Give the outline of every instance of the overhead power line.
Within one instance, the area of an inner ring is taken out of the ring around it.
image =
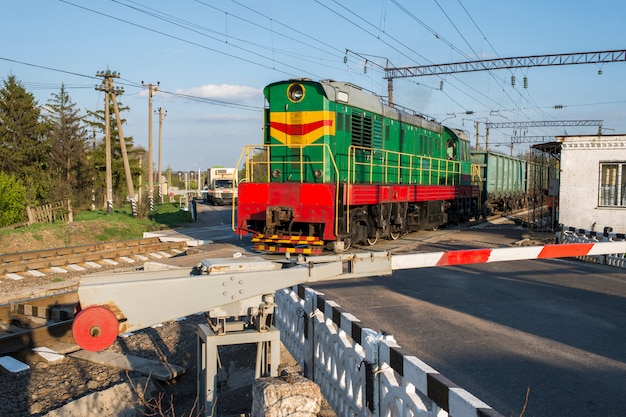
[[[469,61],[445,64],[437,64],[385,69],[385,79],[401,78],[421,76],[438,75],[501,69],[517,68],[541,66],[549,66],[583,64],[618,62],[626,61],[626,50],[614,50],[610,51],[606,51],[575,53],[540,55]]]

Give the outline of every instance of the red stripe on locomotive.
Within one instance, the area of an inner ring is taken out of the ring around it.
[[[433,186],[411,185],[392,185],[354,184],[349,186],[350,194],[350,205],[377,204],[389,202],[419,202],[441,200],[452,200],[460,198],[465,198],[476,197],[478,194],[478,187],[466,186]]]
[[[270,123],[270,127],[275,129],[288,135],[305,135],[318,129],[322,127],[328,126],[332,126],[333,122],[332,120],[321,120],[309,123],[301,124],[292,124],[273,122]]]

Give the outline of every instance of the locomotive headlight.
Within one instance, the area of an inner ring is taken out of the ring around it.
[[[318,179],[322,177],[322,171],[318,169],[316,169],[313,174],[316,179]]]
[[[303,85],[298,83],[294,83],[289,86],[287,92],[288,98],[293,102],[298,102],[302,100],[304,96],[305,92]]]
[[[272,177],[276,179],[280,177],[281,173],[282,172],[278,169],[274,169],[272,172]]]

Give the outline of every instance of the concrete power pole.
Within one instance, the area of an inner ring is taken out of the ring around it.
[[[153,152],[152,129],[152,115],[153,111],[152,109],[153,95],[158,89],[160,83],[156,83],[158,84],[154,87],[153,84],[147,84],[149,93],[149,120],[148,139],[149,143],[148,150],[148,204],[149,210],[151,213],[154,209],[153,184]],[[143,82],[142,80],[142,85],[147,85]]]
[[[158,161],[158,181],[160,202],[164,203],[163,186],[161,179],[163,177],[162,168],[162,124],[164,119],[167,115],[167,109],[164,113],[160,106],[158,110],[159,118],[159,138]]]

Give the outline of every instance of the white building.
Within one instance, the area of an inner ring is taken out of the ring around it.
[[[626,233],[626,135],[608,135],[584,136],[558,136],[557,141],[561,143],[561,164],[559,202],[559,222],[565,226],[602,232],[605,227],[611,227],[616,233]]]

